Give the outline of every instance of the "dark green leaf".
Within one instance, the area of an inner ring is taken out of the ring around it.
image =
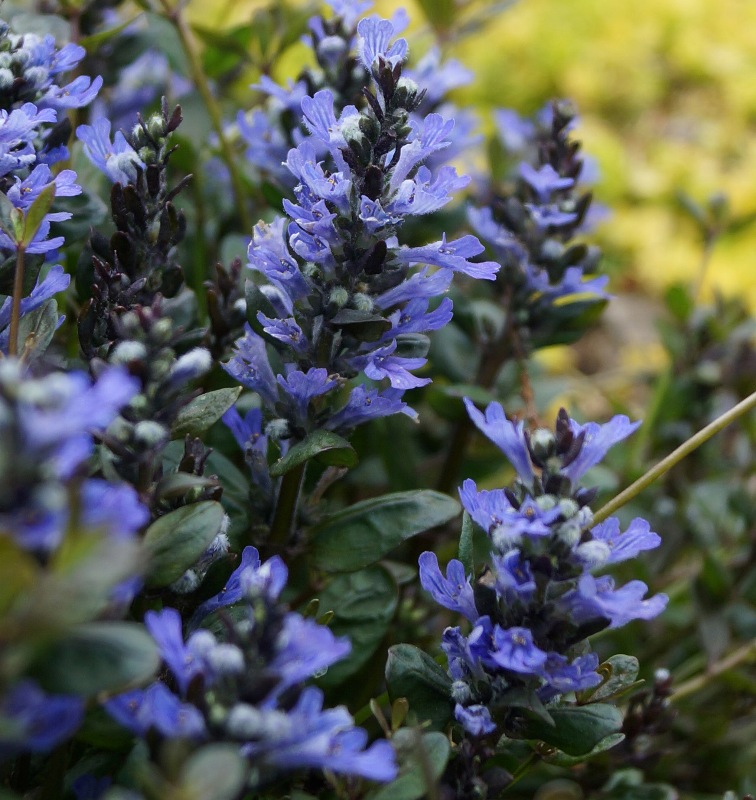
[[[466,512],[463,512],[461,533],[458,551],[458,558],[463,565],[465,570],[465,575],[475,575],[474,557],[473,534],[474,527],[470,515]]]
[[[549,712],[535,692],[521,687],[522,688],[511,688],[504,691],[497,700],[497,707],[502,709],[511,708],[518,708],[524,710],[547,725],[554,727],[554,722]]]
[[[80,195],[69,197],[59,197],[56,202],[56,210],[71,212],[72,216],[69,220],[53,223],[52,235],[64,235],[68,244],[87,241],[91,227],[100,227],[108,215],[108,208],[99,196],[91,192],[84,190]]]
[[[383,334],[391,328],[391,322],[382,316],[354,309],[341,309],[336,315],[329,320],[330,324],[338,328],[362,341],[372,342],[380,339]]]
[[[25,247],[29,245],[38,231],[45,217],[49,212],[55,197],[56,187],[55,183],[49,183],[40,193],[31,205],[27,210],[25,216],[23,239],[23,243]]]
[[[159,518],[147,530],[144,537],[144,542],[150,553],[150,568],[145,582],[151,587],[159,587],[168,586],[179,578],[195,563],[212,541],[219,531],[223,522],[224,512],[220,503],[213,501],[205,501],[182,507]]]
[[[194,436],[210,428],[237,401],[243,387],[221,389],[205,393],[195,398],[180,410],[172,427],[171,434],[174,439],[183,438],[188,434]]]
[[[30,671],[47,691],[91,696],[101,692],[113,692],[128,686],[146,683],[156,672],[161,660],[155,643],[142,625],[135,623],[110,621],[86,623],[78,626],[70,633],[44,650]]]
[[[27,352],[27,360],[31,361],[43,355],[49,345],[58,326],[59,318],[57,303],[52,297],[42,305],[22,317],[19,322],[19,350]]]
[[[641,684],[643,681],[636,681],[639,670],[639,664],[638,659],[632,656],[618,654],[612,656],[600,665],[598,669],[599,674],[606,677],[604,682],[594,689],[588,689],[578,694],[578,702],[582,703],[602,701],[618,696]]]
[[[623,719],[621,711],[616,707],[606,704],[594,704],[585,706],[566,706],[547,709],[554,722],[553,727],[540,720],[534,719],[526,721],[519,738],[539,739],[558,748],[571,756],[580,756],[590,753],[596,745],[606,737],[619,732],[622,726]]]
[[[410,713],[421,724],[428,720],[432,729],[443,730],[452,720],[451,678],[429,655],[413,645],[407,644],[399,644],[390,648],[386,665],[386,680],[389,697],[392,701],[405,696],[410,703]]]
[[[347,440],[336,434],[326,430],[318,429],[290,448],[286,454],[275,462],[270,469],[271,476],[276,477],[281,476],[295,467],[315,458],[320,462],[329,466],[354,467],[358,461],[356,453]]]
[[[24,217],[22,212],[16,208],[4,192],[0,192],[0,228],[2,228],[15,243],[22,241],[24,232]]]
[[[334,615],[329,626],[335,635],[348,636],[352,644],[352,650],[346,658],[331,666],[319,682],[326,689],[336,687],[356,672],[371,659],[387,632],[398,603],[398,592],[397,585],[388,571],[381,566],[373,566],[361,571],[335,577],[320,595],[319,613],[333,611]]]
[[[459,504],[449,496],[430,490],[417,490],[386,495],[382,497],[362,501],[325,519],[313,527],[311,534],[311,553],[312,563],[319,568],[333,572],[346,572],[360,569],[381,559],[404,541],[417,534],[443,524],[454,518],[459,512]]]
[[[616,733],[608,736],[603,739],[587,754],[580,756],[570,756],[560,751],[553,752],[542,756],[545,761],[564,767],[571,767],[581,763],[596,755],[605,752],[619,744],[625,739],[625,735],[621,733]]]

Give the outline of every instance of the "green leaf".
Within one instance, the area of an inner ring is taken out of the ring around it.
[[[605,676],[604,682],[595,688],[588,689],[577,694],[579,704],[592,703],[617,697],[642,684],[644,681],[638,681],[639,663],[638,659],[632,656],[618,654],[612,656],[600,665],[597,670],[600,675]]]
[[[329,689],[337,686],[356,672],[372,658],[388,630],[398,603],[398,588],[389,571],[380,566],[374,566],[358,572],[336,576],[319,595],[319,613],[334,611],[329,627],[335,635],[349,637],[353,648],[346,658],[331,666],[319,681],[324,688]]]
[[[526,720],[518,738],[539,739],[558,748],[571,756],[579,756],[589,754],[596,745],[606,737],[619,732],[622,726],[623,719],[621,711],[612,705],[604,704],[594,704],[583,706],[566,706],[547,709],[554,722],[553,727],[541,720],[535,719]]]
[[[25,352],[27,361],[32,361],[44,354],[51,341],[58,326],[59,319],[57,301],[51,298],[42,305],[22,317],[19,322],[19,349]]]
[[[228,534],[232,542],[240,542],[242,536],[249,530],[250,488],[249,478],[234,465],[232,461],[215,449],[209,456],[206,462],[206,473],[217,475],[223,488],[221,503],[231,519]]]
[[[318,429],[290,448],[286,454],[275,462],[270,469],[271,476],[276,477],[281,476],[295,467],[315,458],[320,462],[329,466],[354,467],[358,462],[357,454],[347,440],[329,431]]]
[[[554,752],[542,755],[543,759],[549,763],[564,767],[571,767],[581,763],[596,755],[605,752],[619,744],[625,739],[625,735],[621,733],[615,733],[608,736],[603,739],[587,754],[580,756],[570,756],[563,752],[558,750]]]
[[[459,561],[463,564],[465,571],[465,575],[475,575],[474,558],[473,533],[474,528],[472,520],[468,513],[464,510],[462,520],[462,525],[458,553]]]
[[[181,797],[187,800],[205,800],[211,797],[215,800],[234,800],[239,794],[245,783],[247,772],[247,766],[237,747],[229,744],[209,744],[196,751],[183,767],[181,774]]]
[[[188,434],[194,436],[208,429],[223,416],[236,401],[241,393],[243,387],[234,387],[211,391],[198,396],[180,410],[172,427],[171,434],[173,439],[183,438]]]
[[[177,509],[159,518],[147,530],[144,537],[144,542],[151,555],[150,566],[146,581],[147,587],[159,587],[168,586],[182,576],[199,558],[220,530],[225,512],[221,504],[214,501],[204,501]]]
[[[95,49],[115,37],[138,20],[145,12],[138,12],[136,15],[113,27],[85,37],[81,38],[78,43],[90,53]]]
[[[160,663],[160,657],[154,641],[141,624],[117,621],[84,623],[78,626],[70,633],[44,650],[32,666],[30,672],[47,691],[91,696],[100,692],[113,692],[129,686],[146,683],[156,672]]]
[[[428,781],[437,782],[443,773],[449,758],[451,748],[448,739],[443,733],[437,732],[420,733],[420,731],[405,728],[397,731],[392,740],[397,753],[400,766],[399,776],[392,782],[368,793],[365,800],[418,800],[429,795]]]
[[[458,515],[460,508],[456,500],[444,494],[429,490],[418,490],[391,494],[359,502],[323,520],[313,527],[311,533],[311,558],[314,565],[321,569],[332,572],[346,572],[358,570],[381,559],[404,541],[422,532],[443,524]]]
[[[384,333],[391,328],[391,322],[380,315],[354,309],[341,309],[336,315],[329,320],[330,324],[362,341],[371,342],[378,341]]]
[[[45,187],[27,210],[25,217],[23,233],[23,243],[25,247],[29,245],[38,231],[45,217],[49,212],[55,197],[56,187],[55,183],[51,183]]]
[[[443,730],[452,719],[451,679],[442,667],[435,662],[433,658],[412,644],[398,644],[389,649],[385,674],[389,697],[392,702],[401,697],[406,697],[410,705],[410,714],[414,716],[419,724],[430,721],[430,727],[435,730]]]
[[[24,229],[24,216],[22,211],[16,208],[4,192],[0,192],[0,226],[8,235],[16,243],[23,241]]]

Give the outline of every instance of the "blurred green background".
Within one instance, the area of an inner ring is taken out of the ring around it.
[[[426,0],[422,2],[378,2],[374,9],[385,16],[402,7],[409,11],[414,48],[430,46],[432,25],[444,37],[447,54],[458,58],[477,75],[473,84],[457,93],[458,102],[475,106],[485,131],[491,129],[490,110],[509,106],[523,113],[535,111],[551,98],[568,96],[576,101],[583,120],[578,132],[587,153],[596,157],[602,174],[596,188],[597,198],[611,207],[613,215],[597,232],[606,252],[605,268],[613,272],[613,289],[657,294],[675,281],[697,281],[701,260],[701,238],[694,222],[682,211],[677,195],[681,191],[702,204],[718,191],[726,194],[735,218],[756,211],[756,4],[750,0],[576,0],[525,0],[509,3]],[[701,298],[710,298],[713,290],[747,296],[750,307],[756,309],[756,227],[746,226],[721,238],[711,256]],[[251,14],[270,5],[259,0],[191,0],[188,11],[201,26],[226,29],[249,21]],[[294,77],[306,50],[295,45],[274,68],[275,78]],[[456,21],[446,29],[445,14]]]

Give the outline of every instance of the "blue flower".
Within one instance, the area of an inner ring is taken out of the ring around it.
[[[452,242],[447,242],[444,234],[442,241],[434,244],[417,247],[404,247],[397,252],[396,259],[403,263],[422,263],[450,269],[456,272],[461,272],[471,277],[489,280],[493,280],[500,267],[495,261],[471,262],[469,259],[483,252],[485,248],[480,243],[474,236],[466,235]]]
[[[339,386],[339,382],[329,377],[328,372],[325,368],[311,368],[305,373],[299,370],[292,370],[285,376],[277,375],[277,381],[294,403],[295,412],[299,421],[305,425],[308,418],[308,408],[310,401],[333,390]]]
[[[0,736],[0,762],[23,753],[46,753],[73,735],[81,724],[84,714],[84,699],[69,695],[50,695],[41,690],[33,680],[23,680],[10,687],[0,698],[0,717],[6,721]]]
[[[189,623],[189,630],[195,628],[208,615],[219,608],[231,605],[241,600],[243,596],[242,575],[248,571],[256,572],[261,566],[258,549],[247,545],[242,552],[240,565],[233,571],[221,592],[203,603],[197,608]]]
[[[184,642],[181,618],[179,612],[172,608],[167,607],[158,612],[146,612],[144,620],[145,626],[157,644],[163,661],[167,664],[176,680],[182,695],[186,695],[189,685],[195,677],[203,675],[207,672],[207,665],[200,660],[196,656]]]
[[[481,432],[499,447],[515,469],[519,477],[526,486],[532,486],[534,475],[527,443],[525,436],[523,422],[515,423],[508,420],[500,403],[492,402],[486,408],[484,414],[477,410],[470,398],[464,398],[464,402],[471,420]]]
[[[357,775],[377,781],[391,781],[398,773],[393,747],[386,741],[376,742],[365,750],[368,735],[361,729],[355,728],[351,716],[343,706],[331,709],[323,709],[323,693],[318,689],[310,687],[303,691],[295,705],[287,712],[278,711],[260,712],[254,715],[239,713],[239,738],[251,738],[254,730],[260,738],[242,745],[241,752],[255,763],[268,764],[280,770],[311,768],[324,768],[335,772]],[[244,737],[243,723],[248,721],[249,733]]]
[[[582,437],[582,445],[576,458],[568,465],[562,468],[561,472],[571,480],[573,484],[580,480],[589,469],[599,463],[603,459],[610,448],[630,435],[641,425],[640,421],[632,423],[626,415],[617,415],[608,422],[602,425],[592,422],[582,425],[570,419],[570,426],[575,437]]]
[[[276,671],[279,681],[274,689],[262,703],[262,707],[272,708],[275,700],[288,689],[299,684],[346,657],[351,652],[351,643],[347,637],[335,637],[329,628],[297,613],[290,613],[285,616],[276,645],[276,653],[270,664],[271,668]]]
[[[466,707],[458,703],[455,706],[455,717],[463,726],[467,733],[475,737],[479,737],[492,733],[496,730],[496,725],[492,720],[490,712],[486,706],[481,704],[474,704]]]
[[[644,600],[649,587],[640,580],[632,580],[619,589],[614,590],[614,580],[609,576],[596,577],[585,573],[580,579],[576,588],[561,598],[561,604],[568,609],[572,618],[579,623],[602,619],[608,620],[610,628],[617,628],[637,619],[651,619],[659,615],[667,605],[668,597],[661,593]]]
[[[536,169],[527,162],[521,162],[519,169],[519,173],[522,178],[534,191],[539,201],[543,203],[547,202],[553,193],[573,187],[574,179],[560,176],[550,164],[546,164]]]
[[[411,417],[416,416],[414,412],[406,403],[401,400],[402,391],[391,388],[381,391],[358,385],[351,391],[347,403],[332,415],[325,426],[331,430],[349,430],[369,420],[400,413],[404,413]]]
[[[419,559],[421,585],[441,605],[451,610],[462,613],[469,621],[474,623],[480,616],[476,607],[473,590],[469,579],[465,574],[464,567],[461,562],[455,559],[450,560],[447,566],[447,575],[445,579],[440,571],[436,555],[431,552],[424,552]]]
[[[648,522],[640,518],[634,518],[625,532],[621,532],[619,520],[615,517],[611,517],[590,530],[592,540],[604,542],[611,551],[606,563],[610,564],[620,562],[637,556],[640,552],[658,547],[661,543],[661,537],[651,530]]]
[[[428,360],[424,358],[410,358],[393,355],[397,347],[397,341],[393,339],[390,343],[373,351],[367,356],[353,358],[352,363],[356,366],[362,365],[366,375],[374,380],[388,379],[392,387],[405,390],[429,384],[431,379],[415,377],[409,370],[420,369]]]
[[[269,363],[264,340],[251,330],[249,325],[245,323],[245,333],[243,337],[236,340],[234,353],[231,359],[222,365],[224,370],[242,385],[257,392],[266,403],[273,406],[278,398],[278,391],[275,377]]]
[[[76,131],[77,138],[83,143],[85,153],[92,163],[105,174],[111,181],[125,185],[136,182],[137,169],[144,169],[145,165],[131,145],[129,144],[121,131],[117,131],[112,142],[110,137],[111,123],[107,118],[102,117],[94,122],[93,126],[85,125],[80,125]]]
[[[146,690],[136,689],[116,696],[105,702],[104,707],[113,719],[128,730],[143,738],[150,730],[154,730],[166,738],[191,739],[204,739],[208,735],[204,720],[198,709],[193,705],[183,702],[164,684],[158,681],[150,685]]]
[[[515,627],[505,630],[496,625],[493,636],[495,649],[490,653],[490,658],[497,664],[505,669],[518,673],[529,674],[538,674],[547,660],[547,653],[542,650],[535,645],[531,631],[523,627]]]
[[[358,33],[361,38],[359,48],[360,58],[365,67],[370,70],[379,56],[385,59],[392,67],[406,59],[407,49],[407,41],[399,38],[395,43],[390,44],[391,40],[395,33],[395,28],[391,21],[377,18],[361,19],[357,27]]]

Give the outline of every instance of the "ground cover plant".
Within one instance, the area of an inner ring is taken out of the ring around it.
[[[746,229],[755,217],[732,213],[721,195],[703,203],[682,198],[702,242],[698,278],[668,288],[660,336],[666,363],[632,393],[597,388],[588,375],[569,393],[546,367],[550,352],[587,354],[608,332],[601,319],[617,300],[595,228],[612,226],[610,211],[594,200],[595,163],[581,146],[578,107],[560,96],[535,109],[510,108],[505,96],[488,121],[455,90],[476,85],[473,73],[447,52],[455,35],[474,39],[508,4],[420,3],[428,26],[417,34],[404,8],[382,17],[368,0],[335,0],[313,7],[275,3],[221,32],[170,0],[133,3],[63,2],[0,11],[0,351],[0,800],[201,800],[491,798],[742,798],[755,791],[756,511],[752,454],[756,437],[756,330],[746,298],[702,299],[703,272],[722,237]],[[293,50],[302,65],[284,75]]]

